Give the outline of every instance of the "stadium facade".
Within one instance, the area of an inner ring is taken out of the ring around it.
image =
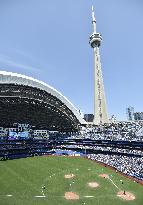
[[[39,129],[43,129],[63,131],[68,131],[77,130],[79,125],[87,124],[81,116],[79,112],[68,99],[55,89],[47,84],[43,82],[30,77],[15,73],[3,71],[0,71],[0,125],[6,127],[4,126],[10,127],[14,123],[24,123],[29,124],[35,126]]]

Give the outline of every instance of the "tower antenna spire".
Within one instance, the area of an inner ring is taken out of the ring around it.
[[[92,4],[92,19],[93,29],[93,33],[96,33],[96,21],[95,17],[94,8]]]
[[[96,31],[96,21],[93,6],[92,7],[92,18],[93,32],[90,37],[89,42],[94,51],[94,118],[93,123],[96,125],[104,124],[109,122],[108,117],[108,115],[106,107],[106,101],[104,89],[104,84],[102,75],[102,71],[100,59],[100,55],[99,48],[101,44],[102,40],[102,37],[99,32],[98,34]]]

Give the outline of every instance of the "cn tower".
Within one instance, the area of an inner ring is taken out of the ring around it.
[[[106,101],[104,89],[104,84],[102,75],[102,71],[100,59],[100,55],[99,48],[101,44],[102,38],[100,34],[96,32],[96,21],[94,13],[93,6],[92,7],[92,18],[93,32],[89,39],[89,42],[94,51],[94,117],[93,124],[98,125],[106,123],[110,122],[109,121],[106,106]]]

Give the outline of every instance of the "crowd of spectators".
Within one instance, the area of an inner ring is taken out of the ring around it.
[[[105,125],[93,126],[82,130],[81,133],[84,138],[98,139],[113,140],[117,140],[134,141],[143,141],[143,121],[129,121],[131,122],[126,121],[124,122],[112,123]]]
[[[123,154],[127,154],[130,155],[130,154],[134,155],[141,156],[143,157],[143,152],[140,148],[140,150],[130,149],[120,148],[108,146],[98,146],[100,145],[93,146],[81,145],[75,144],[77,145],[62,145],[58,146],[62,149],[63,148],[75,148],[75,149],[77,148],[83,150],[84,150],[85,153],[87,149],[90,150],[95,151],[114,152]]]
[[[30,153],[41,150],[48,150],[50,146],[47,141],[43,142],[39,141],[40,142],[33,142],[35,141],[31,142],[27,141],[28,142],[23,141],[19,142],[15,141],[9,141],[5,142],[0,142],[0,156],[7,155],[15,154],[26,153]]]
[[[98,161],[106,164],[115,168],[119,171],[130,176],[132,176],[140,179],[143,180],[143,157],[132,157],[120,155],[112,155],[94,154],[90,154],[92,155],[88,155],[87,157],[93,160],[97,160]]]
[[[108,146],[102,146],[98,145],[100,146],[83,146],[83,149],[91,149],[103,151],[117,152],[119,154],[117,155],[111,153],[109,154],[88,154],[87,156],[93,160],[96,160],[104,163],[117,169],[117,170],[122,172],[130,176],[133,176],[142,180],[143,180],[143,153],[142,149],[138,150],[132,149],[128,149]],[[102,126],[104,125],[94,126],[90,126],[86,129],[81,129],[81,134],[80,136],[84,139],[98,140],[125,141],[130,141],[128,142],[134,141],[138,142],[143,143],[143,121],[126,121],[124,122],[112,123]],[[126,154],[139,155],[139,157],[137,156],[127,156],[123,155]],[[74,145],[80,147],[83,145]]]

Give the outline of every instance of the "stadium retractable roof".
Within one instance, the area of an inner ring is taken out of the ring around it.
[[[51,130],[75,130],[79,124],[86,124],[86,123],[78,111],[68,99],[55,89],[47,84],[34,78],[19,74],[5,71],[0,71],[0,125],[5,125],[9,126],[16,122],[21,123],[27,123],[35,126],[41,129],[45,128]]]

